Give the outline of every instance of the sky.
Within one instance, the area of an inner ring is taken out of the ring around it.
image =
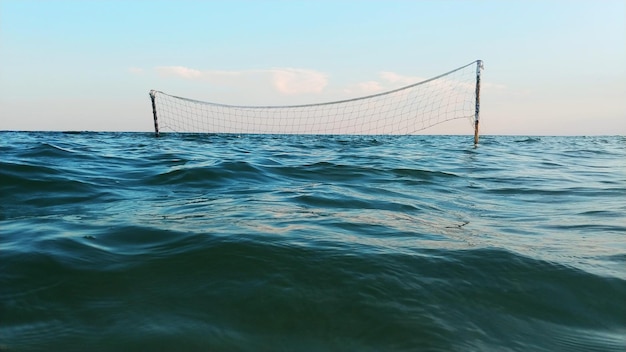
[[[309,1],[161,1],[157,0],[59,1],[0,0],[0,130],[85,131],[152,131],[152,113],[148,92],[152,89],[200,100],[237,105],[262,105],[305,104],[351,98],[398,88],[414,77],[432,77],[479,59],[484,61],[481,94],[481,133],[489,135],[626,135],[626,0],[571,0],[359,1],[355,0]],[[473,133],[465,121],[459,126],[439,126],[430,133]]]

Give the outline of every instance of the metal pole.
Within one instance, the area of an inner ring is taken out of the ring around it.
[[[154,122],[155,136],[158,137],[159,137],[159,129],[158,124],[156,107],[155,102],[155,95],[156,91],[155,90],[151,90],[149,94],[151,99],[153,114]]]
[[[476,79],[475,102],[475,106],[474,139],[474,146],[477,146],[479,139],[479,119],[480,113],[480,92],[481,72],[483,68],[483,60],[477,60]]]

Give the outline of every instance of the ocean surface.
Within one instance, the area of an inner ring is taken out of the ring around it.
[[[472,136],[290,136],[171,134],[156,138],[150,133],[90,133],[0,132],[0,351],[626,351],[626,137],[551,137],[483,136],[477,149],[472,146]]]

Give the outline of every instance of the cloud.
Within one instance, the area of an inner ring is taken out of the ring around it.
[[[218,85],[241,86],[245,88],[253,82],[264,82],[274,87],[277,92],[286,95],[291,95],[313,93],[321,93],[328,84],[328,76],[321,72],[309,69],[293,68],[277,68],[261,70],[247,70],[237,71],[215,70],[199,70],[182,66],[160,66],[155,68],[156,73],[163,77],[175,77],[190,80],[197,80],[206,81]]]
[[[276,68],[271,70],[272,82],[273,86],[281,93],[289,95],[311,93],[321,93],[328,84],[328,78],[326,74],[314,70],[293,68]]]
[[[400,88],[406,86],[425,81],[427,78],[416,76],[405,76],[389,71],[381,71],[379,73],[380,81],[369,81],[356,84],[353,88],[355,89],[346,90],[346,92],[358,92],[362,94],[373,94],[381,92]],[[450,79],[444,77],[438,80],[432,81],[430,84],[436,87],[445,87],[456,86],[462,89],[475,89],[475,83],[473,80],[468,82],[456,81],[454,78]],[[480,86],[485,89],[501,91],[506,89],[506,85],[483,81]]]
[[[353,96],[368,95],[380,93],[398,88],[425,80],[421,77],[405,76],[389,71],[381,71],[378,75],[380,80],[373,80],[357,83],[347,87],[342,91],[345,93]]]
[[[208,70],[199,70],[186,67],[182,66],[160,66],[155,68],[156,72],[161,76],[166,77],[176,77],[185,79],[196,80],[206,80],[211,81],[220,79],[224,77],[233,77],[242,75],[242,71],[230,71]]]
[[[424,78],[420,77],[408,76],[404,76],[393,72],[387,71],[383,71],[379,73],[380,78],[388,83],[395,85],[402,85],[407,85],[417,83],[425,80]]]
[[[187,79],[196,79],[200,78],[204,75],[201,71],[181,66],[168,66],[166,67],[157,67],[156,70],[160,75],[165,76],[173,76],[182,78]]]

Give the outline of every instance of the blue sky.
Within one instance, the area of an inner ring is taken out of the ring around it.
[[[51,130],[152,131],[149,89],[156,89],[180,96],[229,104],[254,105],[299,104],[349,98],[399,86],[403,79],[385,79],[391,74],[401,78],[434,76],[481,58],[485,63],[481,100],[483,134],[579,135],[626,134],[626,0],[468,1],[98,1],[26,1],[0,0],[0,130]],[[441,132],[463,133],[467,125],[445,126]]]

